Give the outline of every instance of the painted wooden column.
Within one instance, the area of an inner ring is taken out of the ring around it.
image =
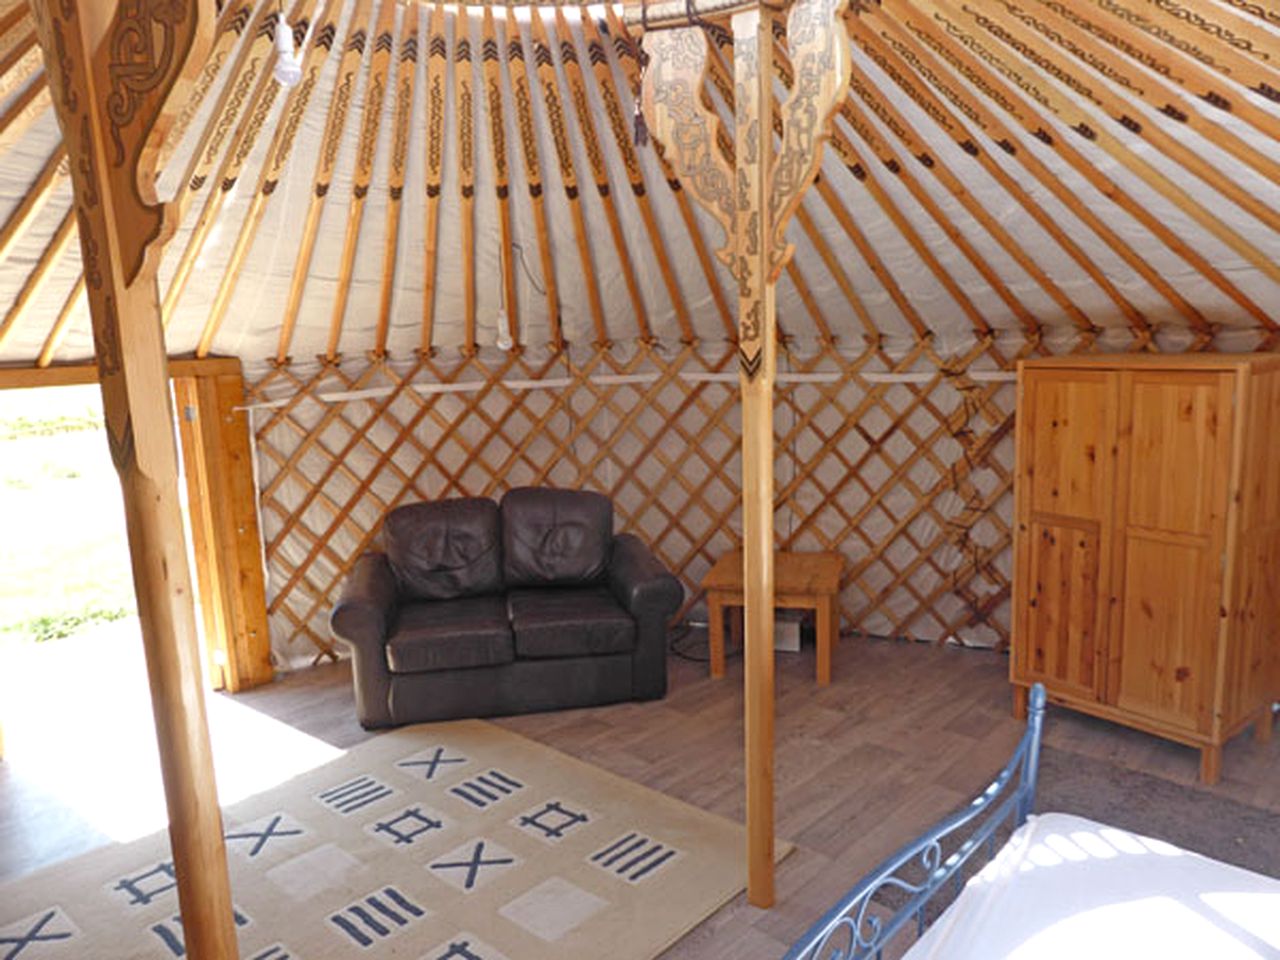
[[[776,366],[775,287],[770,278],[772,223],[771,195],[772,125],[772,14],[757,7],[732,15],[734,57],[736,193],[734,229],[739,315],[739,345],[742,433],[744,596],[744,720],[746,816],[748,827],[748,896],[752,904],[766,908],[774,903],[774,661],[773,400]]]
[[[775,283],[794,252],[783,232],[816,175],[834,111],[849,83],[848,39],[840,18],[850,0],[797,0],[788,11],[788,44],[796,78],[789,96],[779,107],[782,135],[776,146],[773,134],[773,24],[784,7],[755,0],[676,0],[626,9],[626,24],[646,30],[643,41],[648,61],[640,92],[642,108],[658,147],[687,190],[723,226],[726,242],[716,253],[738,282],[738,334],[742,403],[743,523],[745,624],[745,740],[748,900],[764,908],[774,903],[774,672],[773,395],[776,361]],[[728,159],[717,147],[718,116],[701,93],[709,58],[703,17],[731,18],[734,58],[734,157]]]
[[[208,734],[191,588],[178,495],[176,450],[156,270],[163,243],[173,231],[172,211],[155,196],[155,160],[191,82],[208,53],[215,17],[215,0],[41,0],[33,5],[53,99],[71,163],[74,209],[80,239],[110,451],[121,480],[137,601],[149,674],[187,955],[194,960],[235,960],[237,950],[223,837]]]

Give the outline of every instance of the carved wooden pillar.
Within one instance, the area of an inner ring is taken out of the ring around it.
[[[643,43],[649,59],[641,91],[641,104],[657,143],[685,187],[724,227],[727,242],[716,254],[730,269],[738,285],[740,382],[742,394],[745,635],[745,725],[748,900],[765,908],[774,902],[773,742],[774,738],[773,394],[776,360],[775,292],[777,279],[794,251],[783,239],[786,225],[816,174],[834,111],[849,82],[848,40],[840,16],[849,0],[800,0],[790,7],[787,35],[796,78],[791,93],[780,107],[782,139],[775,149],[773,129],[772,19],[781,8],[773,4],[727,0],[681,0],[627,8],[626,23],[646,30]],[[731,162],[716,149],[717,116],[701,98],[701,89],[707,65],[707,38],[694,18],[731,16],[734,56],[734,157]]]
[[[71,163],[74,198],[111,454],[121,480],[136,592],[151,687],[187,955],[194,960],[234,960],[237,953],[221,819],[213,775],[191,589],[178,496],[176,451],[156,273],[161,247],[173,229],[168,208],[155,197],[155,157],[189,83],[208,53],[215,13],[214,0],[37,0],[33,5],[54,103]]]

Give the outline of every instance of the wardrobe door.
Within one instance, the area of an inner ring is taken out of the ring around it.
[[[1119,510],[1117,620],[1109,648],[1108,699],[1120,708],[1159,723],[1190,730],[1210,730],[1218,648],[1222,632],[1220,610],[1233,413],[1231,372],[1130,372],[1122,375],[1121,477]]]
[[[1102,693],[1107,611],[1103,598],[1110,567],[1114,461],[1118,379],[1115,373],[1071,370],[1025,370],[1018,416],[1017,560],[1012,678],[1023,683],[1042,682],[1053,692],[1078,698],[1099,699]]]

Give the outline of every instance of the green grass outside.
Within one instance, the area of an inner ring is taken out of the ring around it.
[[[120,491],[103,431],[96,387],[0,393],[0,642],[44,642],[72,635],[85,627],[130,616],[135,607]]]

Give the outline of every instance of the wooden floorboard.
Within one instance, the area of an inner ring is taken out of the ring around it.
[[[778,656],[777,778],[778,834],[797,847],[778,869],[778,906],[768,911],[752,908],[739,896],[663,955],[668,960],[773,959],[861,873],[984,785],[1002,764],[1023,729],[1011,716],[1006,657],[997,653],[846,637],[836,650],[833,685],[821,690],[813,682],[813,651]],[[670,694],[662,701],[499,719],[501,726],[710,811],[738,820],[742,819],[741,661],[732,661],[724,680],[709,680],[705,665],[672,657]],[[1197,783],[1198,754],[1190,749],[1065,710],[1051,709],[1044,736],[1050,745],[1280,813],[1280,736],[1267,746],[1239,736],[1226,747],[1223,781],[1210,789]],[[259,711],[344,749],[374,736],[356,724],[348,665],[333,664],[298,673],[236,698],[236,702]],[[57,823],[60,840],[41,849],[22,842],[62,815],[48,799],[28,790],[0,764],[0,877],[10,877],[102,843],[92,829],[70,820]]]

